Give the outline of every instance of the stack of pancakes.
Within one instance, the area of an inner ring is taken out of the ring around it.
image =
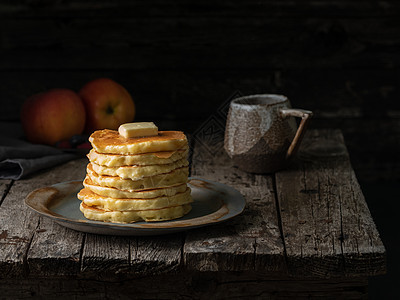
[[[80,208],[86,218],[95,220],[119,223],[130,223],[140,221],[160,221],[169,220],[181,217],[190,211],[192,199],[190,193],[190,189],[187,185],[188,177],[188,146],[186,137],[181,131],[159,131],[157,136],[132,138],[125,138],[119,135],[117,131],[109,130],[100,130],[93,133],[89,139],[93,148],[88,155],[90,162],[87,167],[87,175],[83,183],[84,187],[78,194],[78,198],[82,201]]]

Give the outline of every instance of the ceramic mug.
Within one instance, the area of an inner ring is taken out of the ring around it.
[[[282,95],[265,94],[241,97],[236,99],[231,102],[228,114],[225,133],[224,144],[225,150],[239,168],[245,171],[253,173],[270,173],[286,167],[287,163],[293,156],[299,147],[309,121],[312,116],[312,112],[307,110],[299,109],[293,109],[288,98]],[[294,117],[299,117],[301,120],[298,129]]]

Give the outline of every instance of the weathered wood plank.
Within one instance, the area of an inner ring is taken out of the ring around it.
[[[289,273],[298,276],[314,276],[327,277],[350,276],[366,276],[385,272],[385,251],[369,212],[364,198],[343,189],[359,189],[356,179],[350,181],[345,170],[352,171],[344,141],[340,131],[310,131],[304,143],[300,155],[304,160],[288,170],[276,173],[276,181],[280,212],[288,263]],[[361,257],[368,257],[368,259],[362,259],[358,268],[350,268],[345,265],[352,264],[350,252],[354,257],[355,247],[350,247],[359,237],[365,239],[371,246],[363,248],[363,252],[356,252]],[[345,232],[343,225],[345,215],[354,222],[355,215],[363,225],[355,229],[350,225],[355,225],[348,220],[349,224]],[[346,243],[350,244],[348,248],[349,255],[346,261],[343,248]],[[337,170],[338,166],[345,166],[345,169]]]
[[[36,230],[39,224],[39,216],[27,208],[23,203],[25,197],[32,191],[37,188],[47,186],[59,182],[60,176],[55,175],[62,170],[63,165],[55,169],[48,170],[28,179],[17,181],[12,185],[10,190],[4,199],[0,209],[1,238],[0,239],[0,271],[1,277],[20,275],[28,272],[26,261],[27,257],[27,252],[34,236]]]
[[[386,273],[386,252],[364,197],[354,172],[349,162],[343,162],[335,168],[336,178],[343,179],[336,183],[338,187],[341,215],[342,243],[344,259],[345,274],[349,276],[358,276],[359,274],[378,275]]]
[[[151,276],[157,274],[175,272],[181,267],[181,255],[183,243],[183,238],[182,234],[176,234],[165,236],[137,237],[126,237],[106,236],[86,234],[81,259],[81,273],[87,278],[95,278],[101,280],[116,280],[124,278]]]
[[[81,260],[81,276],[85,276],[85,278],[94,278],[100,280],[111,280],[113,281],[138,277],[146,277],[166,273],[173,274],[180,270],[181,264],[181,255],[183,243],[183,238],[182,234],[176,234],[165,236],[137,237],[126,237],[106,236],[86,234]]]
[[[289,269],[290,273],[299,276],[317,276],[324,277],[339,276],[344,273],[342,262],[340,235],[340,207],[331,188],[329,175],[330,169],[327,165],[315,165],[311,163],[303,162],[293,166],[289,169],[276,173],[276,181],[278,198]],[[329,143],[331,136],[322,135],[313,140],[309,134],[303,144],[303,149],[309,149],[309,154],[314,148],[316,152],[325,150],[325,144],[318,139],[326,138]],[[342,151],[338,154],[346,155],[345,148],[334,148],[333,150]]]
[[[14,183],[9,192],[6,196],[0,208],[0,278],[19,275],[26,273],[25,257],[35,230],[38,224],[39,217],[23,205],[23,201],[27,194],[33,189],[41,186],[41,180],[22,180]]]
[[[330,182],[338,201],[341,215],[341,233],[342,251],[344,258],[345,275],[349,276],[357,276],[360,274],[377,275],[386,273],[386,253],[385,248],[380,238],[379,233],[374,222],[349,159],[338,159],[332,167],[332,174]],[[344,147],[344,140],[342,134],[336,133],[336,140]],[[322,135],[325,133],[320,131],[315,135]]]
[[[27,254],[27,263],[29,270],[31,276],[47,277],[76,275],[80,270],[80,254],[82,246],[83,234],[63,227],[59,225],[47,218],[40,217],[38,225],[35,231],[29,248]],[[85,167],[87,163],[87,159],[81,159],[72,161],[48,171],[49,174],[46,183],[42,182],[42,187],[48,185],[66,181],[77,180],[83,180],[85,173]],[[36,176],[32,179],[39,180],[40,176]]]
[[[270,272],[285,273],[284,251],[278,225],[272,179],[268,177],[248,174],[234,167],[232,162],[223,149],[221,136],[211,136],[213,130],[217,124],[209,124],[194,137],[195,143],[193,152],[191,176],[197,176],[227,184],[239,190],[246,198],[247,206],[244,212],[239,216],[225,223],[188,232],[183,252],[186,268],[202,271],[231,271],[256,270],[264,272]]]
[[[182,265],[181,257],[184,235],[180,233],[163,236],[159,236],[139,237],[135,240],[131,240],[130,248],[131,266],[131,272],[139,276],[148,276],[166,273],[174,274],[178,272]]]
[[[86,234],[86,237],[84,241],[84,245],[81,256],[81,273],[87,278],[97,278],[101,280],[114,280],[120,276],[122,280],[125,277],[130,265],[130,239],[125,237],[96,235],[94,234]]]
[[[33,237],[32,242],[29,248],[27,258],[27,262],[29,269],[29,275],[37,277],[61,277],[75,275],[79,273],[80,269],[80,261],[79,261],[82,244],[83,234],[61,226],[47,218],[41,218]]]

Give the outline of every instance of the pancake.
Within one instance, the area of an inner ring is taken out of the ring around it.
[[[176,150],[177,151],[169,151],[159,152],[147,153],[132,155],[106,154],[97,152],[93,149],[89,152],[88,157],[90,161],[100,165],[111,167],[131,165],[148,165],[169,164],[188,157],[188,147],[185,148]]]
[[[185,135],[179,131],[159,131],[158,135],[126,138],[115,131],[106,129],[96,131],[90,136],[89,140],[93,148],[87,156],[90,162],[87,167],[87,174],[83,183],[84,187],[77,195],[81,202],[80,209],[86,218],[101,221],[119,223],[130,223],[143,220],[148,222],[153,221],[162,221],[174,219],[181,217],[190,211],[192,202],[191,191],[187,186],[188,176],[188,143]]]
[[[92,162],[91,165],[93,169],[97,174],[102,175],[114,176],[118,176],[123,179],[129,179],[136,180],[142,178],[170,172],[178,168],[188,166],[188,162],[187,159],[181,159],[181,160],[168,164],[157,165],[141,166],[132,166],[110,167],[102,166]]]
[[[131,223],[143,220],[148,222],[153,221],[164,221],[174,219],[181,217],[186,214],[191,210],[191,205],[187,204],[183,205],[170,207],[162,209],[149,210],[131,211],[108,211],[102,210],[96,207],[87,206],[83,201],[80,206],[81,211],[87,219],[109,222],[120,223]]]
[[[185,135],[180,131],[159,131],[157,136],[126,138],[119,135],[118,131],[105,129],[96,131],[88,138],[96,152],[100,153],[123,154],[136,154],[156,152],[167,151],[174,151],[183,148],[187,146],[187,140]]]
[[[146,177],[138,180],[124,179],[119,178],[121,177],[109,176],[103,176],[96,173],[93,169],[91,164],[89,163],[87,167],[87,176],[91,179],[94,184],[105,187],[110,187],[115,188],[121,190],[131,190],[129,191],[157,188],[166,187],[177,184],[186,183],[188,180],[188,175],[189,171],[187,167],[178,168],[170,172],[152,176]]]
[[[176,185],[172,185],[167,187],[162,188],[139,190],[134,191],[130,190],[122,190],[110,187],[106,187],[98,185],[96,185],[87,175],[83,183],[84,187],[89,189],[96,194],[104,197],[119,198],[152,198],[164,196],[172,196],[178,193],[184,192],[187,187],[185,183]]]
[[[191,203],[192,199],[190,195],[190,188],[188,188],[183,192],[178,193],[172,196],[165,196],[145,199],[135,198],[132,199],[120,198],[103,197],[94,193],[88,188],[83,188],[78,194],[78,199],[82,200],[86,205],[91,206],[95,206],[100,209],[108,211],[120,211],[143,210],[149,210],[158,209],[181,205]]]

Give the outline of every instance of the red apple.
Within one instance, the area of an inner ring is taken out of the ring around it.
[[[99,129],[112,129],[116,130],[121,124],[133,121],[135,114],[135,106],[131,96],[125,88],[113,80],[106,78],[99,78],[86,83],[79,92],[79,94],[83,101],[86,111],[86,120],[85,131],[89,133]]]
[[[76,93],[68,89],[53,89],[46,92],[40,93],[32,96],[26,100],[22,107],[21,114],[21,120],[26,138],[31,142],[52,145],[59,141],[70,138],[74,135],[80,134],[83,132],[85,121],[85,109],[81,99]]]

